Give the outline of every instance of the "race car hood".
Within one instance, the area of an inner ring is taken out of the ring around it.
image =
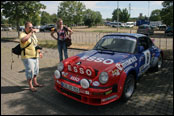
[[[76,59],[75,57],[72,62],[75,63],[80,64],[86,67],[87,66],[89,66],[99,71],[103,70],[111,66],[116,64],[116,63],[120,62],[129,57],[131,57],[131,54],[125,53],[112,52],[108,51],[103,51],[93,50],[89,50],[91,51],[87,51],[80,54],[76,55]]]

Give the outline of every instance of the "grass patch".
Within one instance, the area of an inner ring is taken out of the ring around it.
[[[57,41],[53,40],[39,40],[39,44],[41,47],[50,48],[57,48]]]

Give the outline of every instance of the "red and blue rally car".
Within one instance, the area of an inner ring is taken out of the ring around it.
[[[55,88],[58,92],[68,97],[83,103],[91,105],[104,105],[119,99],[120,98],[126,102],[131,97],[134,92],[137,80],[137,79],[149,69],[158,70],[162,68],[163,60],[163,52],[157,47],[154,44],[149,37],[142,34],[135,34],[117,33],[109,34],[104,36],[98,41],[96,45],[92,50],[84,52],[66,59],[59,63],[56,71],[54,72]]]

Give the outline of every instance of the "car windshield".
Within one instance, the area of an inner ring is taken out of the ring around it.
[[[94,49],[99,50],[104,50],[118,52],[130,53],[134,53],[135,48],[136,44],[136,39],[130,38],[132,37],[122,36],[106,36],[104,37],[98,42],[94,48]]]

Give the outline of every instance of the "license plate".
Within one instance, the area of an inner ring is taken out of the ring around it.
[[[72,86],[63,82],[61,83],[62,87],[63,87],[74,92],[79,93],[80,93],[79,88]]]

